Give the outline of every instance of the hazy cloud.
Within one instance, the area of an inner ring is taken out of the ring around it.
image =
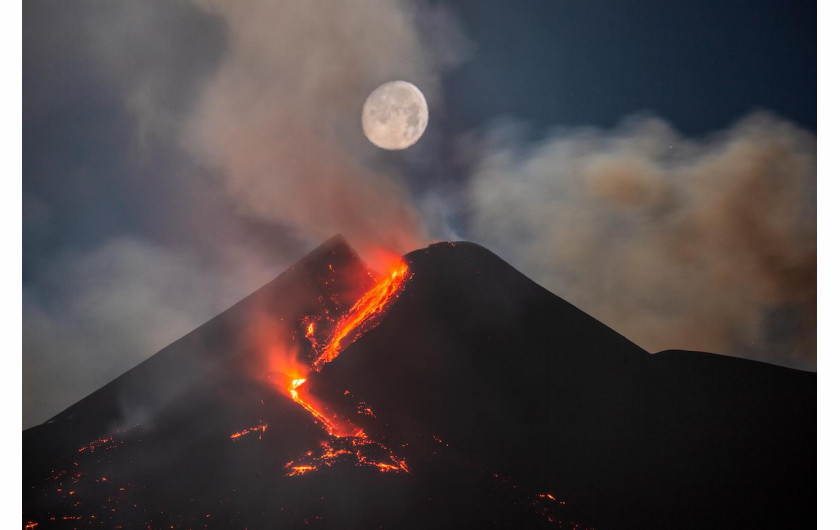
[[[369,260],[377,258],[370,251],[380,247],[403,254],[427,242],[426,228],[401,176],[376,164],[376,151],[361,134],[360,109],[369,92],[385,81],[401,78],[415,83],[423,90],[432,107],[439,98],[440,71],[456,62],[463,44],[452,21],[441,11],[406,2],[352,1],[279,2],[261,1],[242,9],[225,1],[202,4],[223,17],[227,27],[228,48],[216,75],[204,89],[191,121],[188,144],[219,176],[244,212],[294,228],[302,238],[314,243],[340,231]],[[423,40],[421,30],[430,32]]]
[[[469,46],[447,11],[420,2],[386,1],[257,1],[245,8],[225,2],[172,1],[165,4],[84,0],[69,6],[34,3],[27,5],[25,40],[26,119],[49,131],[51,118],[97,132],[89,137],[112,139],[123,129],[132,129],[131,145],[111,144],[95,150],[88,141],[81,146],[97,154],[83,170],[69,173],[66,167],[39,161],[30,167],[24,214],[30,267],[24,289],[24,426],[46,419],[191,330],[275,276],[305,251],[341,231],[370,261],[377,262],[376,246],[401,254],[426,243],[426,229],[403,179],[390,163],[388,169],[360,132],[361,105],[369,92],[384,80],[405,79],[420,85],[431,105],[440,100],[440,73],[461,61]],[[91,195],[101,201],[119,198],[136,208],[128,225],[113,226],[99,241],[66,242],[49,256],[42,252],[56,234],[77,235],[58,228],[51,202],[43,200],[59,185],[71,193],[59,206],[76,208]],[[96,117],[82,113],[92,92],[102,101]],[[99,194],[104,182],[114,194]],[[69,115],[60,108],[77,102]],[[33,180],[33,167],[46,172]]]
[[[44,420],[124,372],[247,295],[256,282],[266,282],[273,277],[271,272],[253,265],[252,260],[242,259],[240,269],[229,268],[219,270],[188,251],[181,253],[148,242],[120,237],[93,251],[64,256],[54,262],[49,281],[45,280],[37,292],[25,291],[23,336],[24,358],[24,424],[33,424]]]
[[[816,141],[814,135],[772,115],[759,113],[747,117],[721,133],[700,139],[683,138],[661,119],[633,118],[614,130],[584,129],[558,132],[534,144],[526,143],[515,126],[499,126],[487,135],[485,149],[474,152],[476,167],[468,189],[471,235],[552,290],[651,351],[676,348],[702,350],[749,357],[816,370]]]

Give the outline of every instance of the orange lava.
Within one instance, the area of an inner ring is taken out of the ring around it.
[[[92,453],[95,452],[96,449],[104,447],[106,449],[110,449],[115,448],[117,444],[113,436],[107,436],[95,440],[91,442],[87,445],[80,448],[76,451],[80,453],[88,451]]]
[[[340,437],[349,436],[366,437],[365,433],[358,427],[354,425],[348,420],[343,419],[334,414],[330,414],[324,406],[320,404],[313,398],[305,394],[305,390],[302,387],[306,380],[305,378],[297,378],[292,380],[287,390],[292,399],[310,413],[324,428],[330,435]]]
[[[538,497],[542,499],[547,499],[553,501],[559,502],[561,504],[565,504],[565,501],[557,501],[557,500],[552,494],[548,493],[544,494],[539,494]]]
[[[306,392],[307,369],[295,363],[285,371],[287,379],[283,382],[276,382],[278,388],[288,394],[293,401],[309,412],[328,434],[330,439],[322,443],[318,454],[311,451],[297,460],[288,462],[285,467],[288,476],[298,476],[325,466],[330,466],[346,458],[353,460],[355,465],[375,467],[382,472],[408,472],[408,466],[383,445],[369,438],[365,432],[349,420],[330,411],[328,407]],[[317,372],[326,364],[335,359],[342,350],[375,324],[375,319],[380,316],[397,296],[409,275],[408,265],[401,261],[391,273],[363,295],[337,323],[330,339],[313,363],[311,369]],[[315,322],[308,319],[305,323],[305,336],[314,345]],[[360,404],[360,413],[375,416],[369,407]]]
[[[255,432],[260,431],[264,433],[269,425],[265,424],[259,424],[257,426],[245,429],[241,431],[234,433],[230,435],[230,439],[235,440],[245,435]]]
[[[311,367],[318,372],[325,364],[336,358],[345,345],[347,337],[351,337],[351,342],[369,327],[376,317],[382,314],[389,304],[396,298],[409,275],[408,265],[400,261],[397,267],[386,277],[365,293],[337,323],[331,338]],[[300,366],[295,366],[287,387],[283,388],[293,400],[310,413],[325,429],[332,436],[366,438],[364,431],[347,420],[330,413],[327,408],[305,393],[303,386],[306,381]],[[314,321],[308,321],[305,336],[311,340],[314,335]],[[367,409],[372,416],[372,411]]]
[[[285,466],[287,476],[296,476],[325,467],[330,467],[341,461],[351,462],[355,465],[361,467],[372,467],[383,473],[391,473],[410,472],[405,460],[396,457],[392,451],[382,444],[364,437],[338,437],[332,436],[328,441],[324,441],[317,452],[310,451],[297,460],[290,461]]]
[[[348,338],[351,344],[377,316],[381,315],[387,306],[399,293],[404,281],[409,277],[408,265],[402,262],[386,278],[379,282],[356,302],[345,316],[340,319],[329,342],[313,364],[313,368],[318,371],[335,358],[347,344],[344,344]]]
[[[300,465],[291,467],[291,471],[286,476],[293,476],[302,475],[310,471],[317,469],[315,466],[307,465]]]

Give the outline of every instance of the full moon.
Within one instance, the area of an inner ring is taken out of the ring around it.
[[[392,81],[380,85],[369,95],[364,104],[362,112],[362,125],[365,136],[375,145],[386,150],[400,150],[411,146],[424,134],[428,121],[428,106],[422,93],[414,84],[404,81]]]

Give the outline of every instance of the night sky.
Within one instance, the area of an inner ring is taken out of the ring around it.
[[[816,3],[790,2],[684,2],[648,1],[632,4],[598,0],[586,2],[536,1],[526,10],[513,3],[498,2],[482,10],[482,1],[447,3],[457,13],[465,31],[476,44],[474,57],[446,79],[448,118],[456,129],[464,130],[479,127],[500,114],[511,115],[542,128],[560,126],[612,126],[630,114],[646,111],[661,116],[686,135],[701,135],[720,130],[754,109],[769,109],[811,131],[816,131]]]
[[[23,401],[25,427],[44,421],[255,290],[331,234],[341,232],[361,251],[380,245],[401,253],[440,239],[468,239],[484,245],[545,286],[652,352],[668,348],[700,349],[816,371],[816,184],[817,56],[815,2],[586,1],[485,2],[267,2],[251,9],[180,1],[150,4],[80,0],[69,4],[34,0],[23,3]],[[420,86],[430,103],[430,127],[417,145],[402,152],[379,152],[360,135],[359,114],[364,97],[381,82],[404,78]]]

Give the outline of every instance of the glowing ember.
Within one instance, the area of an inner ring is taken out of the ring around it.
[[[308,322],[305,329],[305,336],[311,345],[314,351],[318,349],[318,342],[315,336],[315,323],[313,320],[305,319],[304,322]]]
[[[313,368],[318,372],[327,363],[333,360],[341,351],[347,338],[351,344],[377,316],[381,315],[389,303],[399,294],[400,290],[408,276],[409,270],[407,264],[401,263],[391,274],[377,284],[360,298],[343,318],[337,323],[335,331],[323,351],[313,364]]]
[[[293,476],[302,475],[310,471],[317,469],[315,466],[307,465],[300,465],[291,467],[291,471],[288,474],[288,476]]]
[[[307,380],[304,378],[296,378],[291,381],[287,391],[291,398],[298,404],[306,410],[319,422],[330,435],[342,437],[345,436],[357,436],[364,437],[365,435],[361,429],[348,420],[341,418],[335,414],[330,412],[325,406],[310,396],[306,395],[303,385]]]
[[[318,452],[308,452],[296,461],[291,461],[286,464],[287,476],[295,476],[324,467],[330,467],[340,462],[346,461],[360,467],[373,467],[384,473],[389,472],[397,473],[402,472],[410,472],[405,460],[397,458],[392,451],[382,444],[364,437],[357,437],[353,436],[343,437],[331,436],[330,440],[322,442]]]
[[[230,439],[235,440],[250,433],[259,431],[264,434],[268,426],[267,424],[259,424],[257,426],[245,429],[241,431],[234,433],[230,435]]]
[[[88,451],[92,453],[97,449],[104,447],[106,449],[110,449],[114,448],[118,445],[115,440],[113,436],[109,436],[94,440],[87,445],[80,448],[76,451],[80,453]]]
[[[364,402],[360,402],[357,407],[357,413],[362,414],[376,418],[376,416],[372,409]]]
[[[374,467],[383,472],[408,472],[408,467],[404,461],[399,459],[387,448],[378,442],[371,440],[364,431],[349,420],[338,416],[305,391],[306,371],[299,366],[295,366],[289,370],[292,374],[287,381],[288,385],[278,385],[299,405],[312,415],[330,436],[330,440],[322,443],[317,455],[311,451],[299,459],[286,464],[287,476],[298,476],[317,469],[321,466],[331,466],[344,458],[352,459],[356,465]],[[317,371],[335,358],[348,343],[352,343],[361,334],[375,325],[375,318],[381,315],[392,301],[398,296],[409,274],[408,266],[403,262],[388,276],[363,295],[337,323],[329,341],[314,362],[311,368]],[[305,335],[315,348],[315,324],[313,320],[306,321]],[[361,414],[375,416],[367,405],[360,404],[358,409]],[[247,430],[241,433],[252,432]]]

